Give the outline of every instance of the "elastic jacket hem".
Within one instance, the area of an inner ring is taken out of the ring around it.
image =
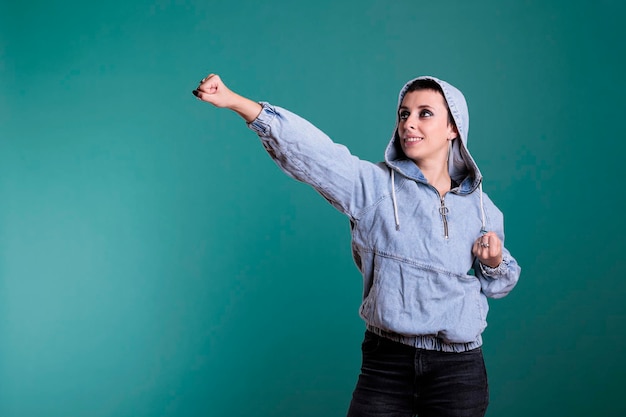
[[[440,338],[430,335],[406,336],[383,330],[368,324],[367,326],[367,330],[377,335],[393,341],[417,348],[428,350],[432,350],[444,352],[451,352],[458,353],[472,350],[482,346],[482,336],[479,335],[475,341],[466,343],[446,343]]]

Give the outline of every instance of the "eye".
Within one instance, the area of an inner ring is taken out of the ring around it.
[[[425,109],[420,112],[420,117],[429,117],[433,116],[433,113],[430,111]]]
[[[405,120],[409,118],[410,112],[406,110],[401,110],[399,113],[399,119],[401,120]]]

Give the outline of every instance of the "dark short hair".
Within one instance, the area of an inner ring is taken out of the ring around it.
[[[425,78],[423,79],[418,79],[412,82],[408,87],[405,93],[405,95],[410,92],[417,91],[426,90],[430,90],[438,92],[442,95],[446,108],[448,112],[448,124],[452,124],[456,128],[456,124],[450,110],[444,93],[441,87],[437,82],[432,79]]]

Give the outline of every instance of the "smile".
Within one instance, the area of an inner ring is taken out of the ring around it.
[[[404,142],[407,143],[412,143],[419,142],[423,140],[423,138],[415,137],[406,137],[405,139],[404,137]]]

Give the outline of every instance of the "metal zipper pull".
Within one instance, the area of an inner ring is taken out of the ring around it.
[[[445,202],[444,197],[440,197],[441,205],[439,209],[440,215],[441,213],[444,229],[444,239],[448,239],[449,235],[448,234],[448,228],[447,215],[449,212],[448,208],[445,206]]]

